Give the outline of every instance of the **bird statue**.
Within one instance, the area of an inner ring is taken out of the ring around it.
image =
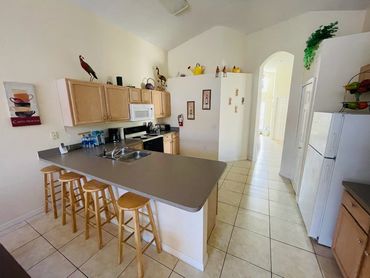
[[[98,79],[95,72],[94,71],[89,64],[84,61],[84,57],[81,55],[79,55],[79,58],[81,66],[90,76],[90,81],[93,81],[94,77],[96,79]]]
[[[223,73],[223,77],[227,77],[227,71],[226,66],[224,66],[222,71]]]
[[[218,78],[219,76],[220,71],[219,66],[217,66],[216,71],[215,77]]]
[[[160,68],[156,67],[158,82],[164,87],[166,87],[166,83],[167,81],[166,77],[160,74],[159,69]]]

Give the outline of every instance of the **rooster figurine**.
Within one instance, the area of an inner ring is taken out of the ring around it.
[[[89,64],[84,61],[84,57],[81,55],[79,55],[79,58],[81,66],[90,76],[90,81],[93,81],[94,77],[96,79],[98,79],[95,72],[94,71]]]

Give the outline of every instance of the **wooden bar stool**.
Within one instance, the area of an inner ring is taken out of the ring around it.
[[[84,197],[81,180],[84,185],[87,181],[85,176],[78,174],[74,172],[69,172],[61,175],[59,179],[61,183],[62,201],[62,224],[65,225],[66,223],[66,215],[69,214],[72,219],[72,230],[74,234],[77,231],[76,214],[80,211],[84,209],[84,203],[85,205]],[[68,206],[70,208],[70,212],[67,211]]]
[[[43,173],[44,177],[44,209],[45,213],[48,213],[49,209],[49,203],[51,203],[53,210],[55,220],[58,217],[57,210],[56,202],[62,198],[56,199],[56,194],[60,194],[62,190],[56,191],[56,189],[60,188],[60,184],[58,180],[59,179],[54,180],[54,174],[59,174],[59,178],[61,174],[62,175],[65,170],[62,168],[55,165],[52,165],[45,167],[40,170]]]
[[[102,226],[110,222],[114,218],[118,216],[117,209],[116,200],[111,186],[100,182],[96,180],[91,180],[84,184],[83,188],[85,196],[85,239],[89,239],[89,225],[95,226],[97,229],[99,241],[98,242],[99,249],[103,248],[102,231]],[[106,219],[102,224],[101,219],[101,214],[104,210]],[[90,223],[90,219],[95,217],[95,223]],[[106,191],[108,189],[109,198],[107,198]],[[90,213],[91,211],[93,214],[90,218]],[[99,200],[102,200],[102,205],[101,203]]]
[[[142,259],[142,255],[149,246],[155,241],[158,254],[161,253],[162,249],[160,240],[157,229],[155,224],[153,215],[149,199],[135,194],[133,193],[129,192],[124,194],[118,199],[117,204],[119,216],[118,237],[119,244],[118,257],[118,262],[120,265],[122,258],[122,250],[125,242],[135,233],[135,237],[137,258],[138,276],[143,277],[144,273]],[[142,248],[141,239],[141,233],[145,230],[153,234],[153,239]],[[143,215],[148,217],[149,221],[148,225],[142,226],[140,225],[139,214]],[[132,217],[126,221],[124,219],[124,211],[133,211],[133,217]],[[129,236],[122,240],[123,234],[123,228],[131,232]],[[134,230],[127,225],[132,219],[134,222]],[[147,214],[138,210],[144,208],[146,206]],[[151,226],[151,230],[147,227]]]

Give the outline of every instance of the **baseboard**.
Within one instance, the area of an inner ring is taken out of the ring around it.
[[[9,221],[5,223],[0,225],[0,231],[2,231],[12,226],[28,219],[35,215],[36,215],[42,212],[43,211],[43,207],[39,207],[41,208],[36,209],[25,214]]]

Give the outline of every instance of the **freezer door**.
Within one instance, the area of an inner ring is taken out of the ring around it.
[[[307,152],[301,186],[301,191],[299,197],[298,203],[309,237],[318,238],[321,227],[328,194],[330,188],[330,184],[334,166],[335,160],[331,159],[326,159],[310,146],[309,145]]]
[[[337,154],[338,147],[342,130],[344,115],[339,113],[331,113],[315,112],[313,118],[312,126],[310,135],[309,144],[316,150],[325,158],[335,158]]]

